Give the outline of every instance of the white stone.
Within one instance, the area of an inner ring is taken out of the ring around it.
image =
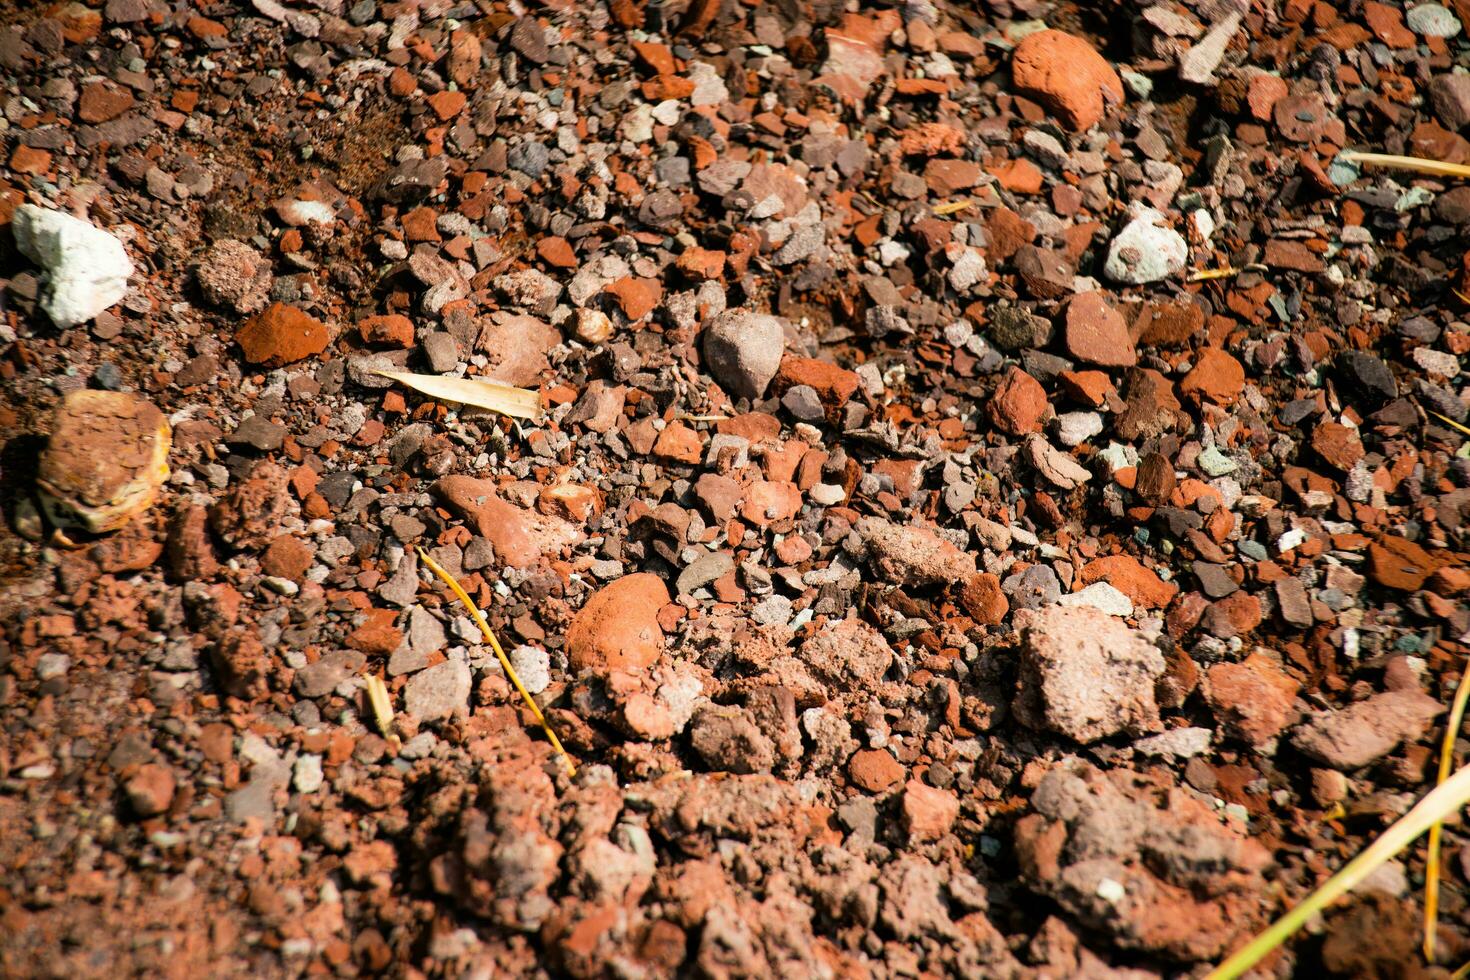
[[[510,651],[508,658],[525,688],[532,694],[539,694],[549,686],[551,680],[549,655],[545,650],[529,645],[520,645]]]
[[[1102,417],[1098,412],[1066,412],[1057,417],[1057,435],[1060,442],[1069,447],[1074,447],[1101,433],[1104,426]]]
[[[1127,617],[1133,615],[1134,607],[1132,601],[1116,587],[1104,582],[1096,582],[1077,592],[1062,596],[1058,604],[1068,607],[1089,607],[1114,616]]]
[[[959,293],[963,293],[986,278],[986,268],[983,256],[978,250],[966,247],[961,249],[954,259],[953,265],[948,275],[949,284]]]
[[[1458,357],[1454,354],[1425,347],[1418,347],[1411,353],[1416,364],[1427,372],[1448,379],[1455,379],[1460,374],[1460,365]]]
[[[1184,238],[1165,223],[1164,215],[1155,209],[1144,207],[1134,209],[1134,217],[1111,242],[1103,272],[1112,281],[1130,284],[1140,284],[1162,280],[1182,270],[1188,258],[1188,247]]]
[[[321,787],[324,780],[321,756],[312,754],[303,754],[296,759],[293,769],[293,785],[298,792],[305,793],[312,793]]]
[[[25,204],[15,210],[12,224],[17,246],[21,252],[45,270],[46,281],[40,304],[57,327],[67,328],[86,322],[123,299],[133,267],[121,242],[112,235],[83,220],[61,212]]]
[[[1463,27],[1460,20],[1448,9],[1442,5],[1433,3],[1422,3],[1410,8],[1406,16],[1406,24],[1413,32],[1428,37],[1448,38],[1457,35]]]

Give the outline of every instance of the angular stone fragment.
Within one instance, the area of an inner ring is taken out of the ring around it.
[[[1343,708],[1320,713],[1297,728],[1292,737],[1293,744],[1302,752],[1325,765],[1344,771],[1361,768],[1385,756],[1401,743],[1415,741],[1426,733],[1434,719],[1447,709],[1435,699],[1416,690],[1397,690],[1378,694]]]
[[[1020,610],[1014,618],[1022,632],[1021,691],[1015,706],[1018,717],[1031,727],[1048,728],[1085,744],[1122,731],[1140,733],[1159,730],[1160,720],[1154,690],[1155,683],[1165,672],[1164,658],[1149,639],[1120,620],[1091,608],[1053,606],[1038,610]]]

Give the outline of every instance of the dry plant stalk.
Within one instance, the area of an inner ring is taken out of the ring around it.
[[[401,383],[435,399],[463,404],[498,412],[516,418],[533,419],[540,413],[540,397],[538,392],[478,378],[465,378],[384,370],[378,370],[373,373]]]
[[[418,553],[419,557],[453,592],[470,613],[496,654],[507,676],[512,682],[539,723],[555,750],[564,762],[569,776],[576,777],[576,767],[572,761],[531,695],[524,686],[480,610],[457,580],[420,547]]]
[[[380,732],[396,749],[399,744],[399,737],[391,730],[394,713],[386,687],[381,678],[376,675],[367,675],[365,688],[369,704]]]
[[[1429,830],[1426,870],[1423,952],[1427,962],[1432,965],[1436,954],[1439,884],[1441,875],[1440,846],[1444,822],[1436,821]],[[1463,671],[1457,685],[1441,749],[1436,785],[1442,785],[1449,776],[1453,766],[1454,746],[1463,721],[1467,703],[1470,698],[1470,686]],[[1470,662],[1465,668],[1470,671]]]
[[[1343,151],[1338,158],[1345,162],[1412,171],[1431,176],[1470,178],[1470,166],[1456,164],[1438,160],[1408,156],[1354,151]]]

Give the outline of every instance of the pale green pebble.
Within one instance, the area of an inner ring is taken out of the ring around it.
[[[1048,25],[1042,20],[1016,21],[1005,30],[1005,38],[1013,44],[1017,44],[1026,37],[1048,29]]]
[[[1154,87],[1152,80],[1145,75],[1124,69],[1119,72],[1120,77],[1129,90],[1139,99],[1149,99]]]
[[[1400,196],[1394,206],[1396,212],[1403,213],[1422,206],[1426,206],[1434,200],[1434,193],[1423,187],[1413,187]]]
[[[1097,453],[1098,457],[1103,461],[1109,472],[1113,472],[1133,464],[1128,460],[1128,448],[1118,443],[1112,442],[1105,448]]]
[[[1202,451],[1197,458],[1197,463],[1203,471],[1213,478],[1223,476],[1238,470],[1238,465],[1214,446],[1210,446]]]
[[[1361,165],[1355,161],[1346,160],[1339,154],[1330,164],[1327,171],[1329,178],[1333,184],[1340,187],[1350,185],[1361,177],[1362,171]]]
[[[1409,10],[1406,16],[1406,22],[1409,29],[1418,34],[1429,37],[1449,38],[1457,35],[1461,31],[1462,25],[1459,19],[1447,8],[1439,4],[1418,4]]]

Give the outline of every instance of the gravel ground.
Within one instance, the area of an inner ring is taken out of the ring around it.
[[[1196,977],[1355,854],[1425,792],[1470,629],[1470,454],[1464,448],[1470,185],[1346,163],[1344,148],[1470,161],[1470,3],[1162,2],[804,3],[473,0],[93,0],[0,9],[0,482],[0,972],[7,976]],[[1268,976],[1435,977],[1470,958],[1470,845],[1448,828],[1438,965],[1421,965],[1422,850],[1386,866],[1264,965]],[[522,420],[426,398],[376,373],[383,369],[486,378],[539,391],[541,415]],[[579,768],[569,776],[468,615],[416,556],[421,547],[473,594]],[[367,678],[383,679],[396,715],[382,732],[367,702]]]

